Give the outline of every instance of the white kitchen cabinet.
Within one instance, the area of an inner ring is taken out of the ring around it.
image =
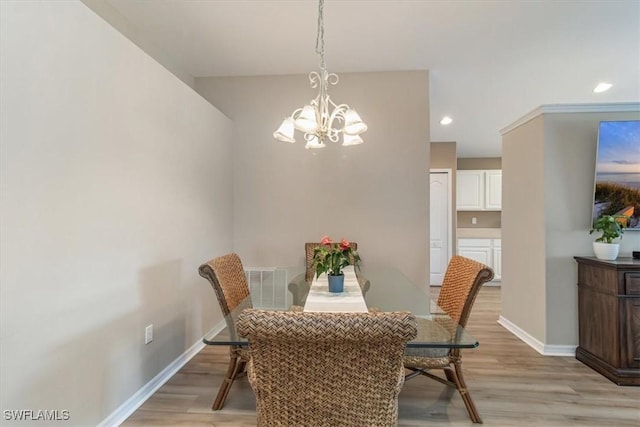
[[[501,239],[492,239],[492,263],[491,265],[494,271],[494,281],[501,281],[501,274],[502,266],[501,262],[502,258]]]
[[[458,170],[456,177],[457,181],[456,190],[456,209],[462,211],[487,211],[492,210],[497,211],[501,210],[502,170]]]
[[[456,190],[456,206],[457,210],[482,210],[484,203],[484,176],[483,171],[472,170],[474,171],[462,170],[464,171],[458,171],[456,176],[457,180]]]
[[[465,257],[472,259],[487,265],[491,264],[492,251],[491,242],[492,239],[483,239],[469,238],[467,239],[458,239],[458,254]]]
[[[484,204],[485,210],[501,210],[502,200],[502,170],[487,170],[485,173],[485,202]]]
[[[457,240],[457,254],[480,262],[492,268],[494,272],[494,277],[493,281],[501,281],[501,239],[477,238],[462,238]]]

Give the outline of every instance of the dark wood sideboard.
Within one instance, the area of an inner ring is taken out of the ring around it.
[[[614,261],[605,261],[590,257],[574,257],[578,264],[578,285],[579,345],[576,351],[576,358],[593,369],[605,376],[618,385],[640,385],[640,260],[629,258],[619,258]]]

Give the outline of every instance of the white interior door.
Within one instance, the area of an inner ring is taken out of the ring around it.
[[[430,284],[433,286],[441,286],[448,262],[451,256],[451,197],[450,193],[451,179],[451,174],[450,170],[438,171],[431,170],[430,175]]]

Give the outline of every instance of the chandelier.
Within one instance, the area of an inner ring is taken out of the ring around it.
[[[323,12],[324,0],[319,0],[317,37],[316,42],[316,52],[320,57],[320,72],[313,71],[309,75],[310,84],[312,88],[319,88],[319,94],[307,105],[294,111],[290,117],[285,118],[281,125],[272,135],[280,141],[295,143],[294,133],[296,129],[304,134],[304,138],[306,142],[305,148],[322,148],[326,146],[324,141],[338,142],[341,133],[343,138],[342,146],[357,145],[364,142],[359,135],[367,130],[367,126],[361,119],[357,112],[346,104],[336,105],[328,95],[328,86],[337,84],[339,79],[337,74],[327,72],[324,57],[324,27]],[[339,128],[334,127],[336,124]]]

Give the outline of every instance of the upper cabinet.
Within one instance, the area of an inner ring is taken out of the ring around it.
[[[485,201],[484,205],[486,210],[501,210],[502,194],[502,170],[488,170],[484,171],[485,183]]]
[[[502,175],[502,170],[459,170],[457,173],[457,185],[456,198],[457,210],[464,211],[501,211]]]
[[[474,170],[464,170],[460,171],[457,171],[456,202],[457,210],[483,210],[484,202],[484,171]]]

